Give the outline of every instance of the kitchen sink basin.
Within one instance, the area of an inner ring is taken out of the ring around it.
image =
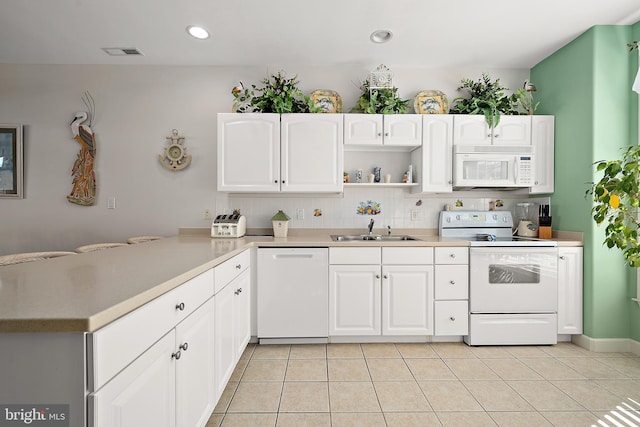
[[[385,235],[387,236],[379,235],[331,235],[332,241],[417,241],[421,239],[406,235]]]

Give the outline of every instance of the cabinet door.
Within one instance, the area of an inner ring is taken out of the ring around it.
[[[469,283],[468,272],[468,265],[435,265],[435,298],[439,300],[464,300],[468,299],[468,287]]]
[[[531,116],[511,116],[501,115],[499,124],[492,130],[492,144],[497,145],[531,145]]]
[[[234,341],[234,354],[235,363],[239,360],[247,345],[250,339],[251,333],[251,277],[250,270],[246,269],[243,273],[234,280],[229,286],[232,286],[234,295],[233,319]]]
[[[343,116],[339,114],[283,114],[281,121],[281,192],[341,192],[343,187]]]
[[[383,266],[382,299],[382,335],[433,335],[433,305],[434,299],[433,266]]]
[[[435,301],[435,335],[439,336],[468,335],[469,312],[468,307],[468,301],[464,300],[460,301]]]
[[[421,158],[416,160],[420,163],[417,167],[418,176],[416,181],[420,183],[420,192],[425,193],[445,193],[452,192],[452,168],[453,162],[452,155],[453,133],[453,115],[426,115],[423,117],[422,132],[422,150],[416,150],[421,152]]]
[[[383,145],[396,146],[420,146],[422,143],[422,115],[414,114],[402,114],[400,115],[383,115],[384,130]]]
[[[535,162],[535,175],[534,184],[530,189],[530,194],[549,194],[554,192],[554,116],[532,116],[532,144],[534,148]]]
[[[329,270],[330,274],[329,289],[329,335],[380,335],[381,331],[380,317],[381,289],[380,265],[332,265]]]
[[[178,426],[205,426],[216,402],[214,374],[214,301],[212,297],[176,327],[176,351],[180,351],[180,357],[176,362],[176,410]]]
[[[216,392],[216,401],[219,399],[235,367],[235,361],[234,332],[233,328],[234,318],[234,311],[233,307],[235,295],[235,287],[228,285],[214,296],[215,315],[214,326],[214,373]]]
[[[454,115],[453,124],[453,131],[454,133],[453,144],[458,145],[491,145],[491,133],[489,128],[483,115]]]
[[[370,114],[344,114],[344,145],[382,145],[383,140],[382,136],[383,128],[383,124],[382,115]]]
[[[175,364],[177,360],[171,356],[175,351],[175,330],[172,330],[116,376],[96,393],[90,395],[88,406],[94,410],[90,412],[90,427],[133,427],[146,426],[171,427],[176,426],[175,386],[176,386]]]
[[[562,247],[558,249],[558,332],[560,334],[581,334],[583,330],[583,247]]]
[[[217,185],[218,191],[241,192],[277,192],[280,188],[280,114],[250,113],[246,114],[218,113],[217,134],[218,159]]]

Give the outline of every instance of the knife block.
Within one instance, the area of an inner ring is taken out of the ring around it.
[[[538,238],[543,239],[551,239],[552,237],[552,227],[550,226],[539,226],[538,231]]]

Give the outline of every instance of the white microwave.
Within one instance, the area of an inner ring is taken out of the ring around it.
[[[525,187],[531,187],[534,181],[535,163],[534,150],[532,146],[503,146],[487,145],[483,146],[461,145],[453,145],[454,172],[453,186],[460,188],[487,187],[502,187],[506,188]]]

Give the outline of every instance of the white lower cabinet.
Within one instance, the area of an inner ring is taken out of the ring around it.
[[[381,288],[380,265],[330,265],[329,302],[329,335],[337,336],[362,335],[381,335]]]
[[[213,376],[213,298],[206,302],[140,356],[102,388],[90,396],[89,405],[93,410],[91,425],[117,427],[149,425],[158,426],[205,426],[215,403]]]
[[[233,261],[233,265],[241,265],[239,275],[224,286],[214,296],[215,304],[214,350],[215,357],[214,366],[215,388],[215,402],[219,399],[227,384],[237,363],[250,339],[250,283],[251,277],[248,262],[243,265],[237,263],[237,260],[231,260],[227,262]],[[220,286],[216,282],[216,287]]]
[[[180,427],[198,427],[205,426],[214,408],[250,338],[251,313],[250,296],[251,289],[250,254],[247,250],[194,278],[89,336],[88,411],[89,427],[137,427],[141,426]]]
[[[583,247],[560,247],[558,250],[558,317],[558,334],[581,334],[583,330]]]
[[[335,336],[422,335],[431,335],[433,331],[433,248],[330,248],[329,313],[329,335]]]
[[[435,247],[435,335],[439,336],[468,335],[469,307],[469,276],[468,247]]]

